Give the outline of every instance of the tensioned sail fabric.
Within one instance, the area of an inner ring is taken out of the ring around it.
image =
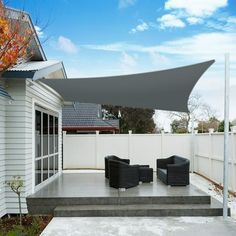
[[[177,68],[159,71],[145,73],[107,77],[87,78],[63,79],[41,79],[40,81],[51,87],[61,95],[65,101],[79,102],[84,103],[91,103],[115,105],[130,107],[146,108],[184,112],[188,112],[188,99],[193,88],[199,79],[203,74],[214,62],[214,60]]]

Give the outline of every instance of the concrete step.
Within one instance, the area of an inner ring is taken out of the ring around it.
[[[28,197],[27,200],[28,210],[30,214],[53,214],[53,210],[58,206],[84,205],[124,205],[157,204],[159,205],[164,204],[168,205],[169,204],[179,204],[183,205],[188,204],[210,204],[210,196],[205,195],[201,196],[158,196],[152,197],[148,196],[136,197],[135,196],[129,197],[61,197],[53,198],[41,197],[34,198]]]
[[[213,200],[211,204],[143,204],[121,205],[81,205],[63,206],[59,206],[54,209],[54,216],[57,217],[119,217],[146,216],[152,217],[157,216],[155,217],[168,216],[222,216],[223,212],[222,208],[222,204],[214,200]]]

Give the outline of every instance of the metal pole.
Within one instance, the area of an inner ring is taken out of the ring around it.
[[[224,219],[227,219],[228,213],[228,171],[229,151],[229,81],[230,77],[229,72],[230,71],[229,64],[229,53],[225,54],[225,82],[224,101],[224,161],[223,180],[223,215]]]

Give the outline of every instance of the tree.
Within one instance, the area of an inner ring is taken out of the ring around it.
[[[204,120],[208,120],[212,117],[216,117],[216,111],[210,107],[211,106],[202,101],[202,99],[200,95],[196,93],[195,94],[191,94],[188,101],[188,107],[189,111],[185,113],[181,112],[170,112],[170,117],[173,121],[175,120],[181,122],[181,125],[185,125],[182,130],[186,130],[186,132],[188,132],[190,128],[190,121],[197,122],[195,121]]]
[[[202,120],[201,119],[198,123],[197,129],[199,133],[205,133],[209,132],[209,129],[212,128],[216,131],[217,131],[219,126],[220,122],[216,117],[211,117],[210,119],[206,121]]]
[[[22,215],[21,198],[21,194],[23,186],[23,181],[20,176],[15,176],[14,175],[13,180],[12,180],[8,182],[5,183],[10,187],[13,192],[17,194],[18,198],[19,209],[20,217],[20,225],[22,225]]]
[[[153,118],[155,111],[151,109],[131,108],[118,106],[104,105],[103,104],[103,108],[109,112],[107,113],[109,113],[118,118],[119,116],[120,122],[120,132],[123,133],[127,133],[130,129],[134,133],[153,133],[155,130],[155,124]]]
[[[218,132],[224,132],[224,121],[225,120],[221,121],[218,128]],[[230,132],[230,128],[233,126],[231,122],[229,122],[229,130]]]
[[[33,34],[33,31],[29,29],[22,29],[22,20],[24,19],[25,15],[23,12],[18,15],[20,16],[11,18],[10,16],[11,12],[6,8],[1,0],[0,1],[0,77],[3,72],[15,65],[25,60],[30,56],[31,52],[28,51],[30,41]]]
[[[187,127],[187,122],[189,122],[185,119],[183,118],[181,119],[176,119],[172,121],[171,125],[171,129],[172,133],[187,133],[188,131],[186,127]]]

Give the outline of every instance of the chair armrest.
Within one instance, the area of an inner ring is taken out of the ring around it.
[[[151,166],[147,165],[139,165],[139,168],[149,168]]]
[[[172,173],[176,172],[181,173],[185,173],[189,172],[189,163],[180,163],[178,164],[167,164],[167,172]]]
[[[171,164],[173,159],[171,158],[173,157],[169,157],[169,158],[162,159],[158,159],[156,160],[156,164],[157,168],[166,169],[168,164]]]
[[[124,162],[128,164],[130,164],[130,160],[128,159],[122,159],[122,162]]]

